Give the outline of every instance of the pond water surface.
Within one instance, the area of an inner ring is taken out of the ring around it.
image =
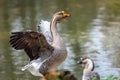
[[[94,60],[95,64],[95,71],[97,71],[101,76],[103,78],[111,74],[112,74],[119,77],[120,75],[120,25],[119,20],[120,22],[120,17],[118,17],[112,16],[112,19],[107,17],[111,17],[111,15],[106,15],[106,4],[103,3],[105,2],[94,0],[0,0],[0,80],[38,80],[39,78],[40,77],[35,77],[31,75],[28,71],[22,72],[21,69],[27,62],[28,64],[28,58],[24,51],[17,51],[10,47],[9,40],[10,32],[13,31],[24,31],[30,29],[35,31],[40,20],[46,20],[50,21],[52,15],[56,12],[62,10],[64,10],[71,14],[71,17],[68,18],[62,21],[59,25],[58,30],[66,45],[68,53],[68,56],[66,60],[59,68],[60,69],[67,69],[73,72],[73,73],[78,80],[81,80],[82,74],[82,68],[81,66],[77,64],[77,62],[81,56],[87,56]]]

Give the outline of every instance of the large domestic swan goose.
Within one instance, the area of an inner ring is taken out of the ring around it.
[[[17,50],[19,50],[23,49],[26,53],[30,59],[30,62],[22,68],[23,71],[27,69],[28,70],[35,76],[41,76],[41,77],[45,75],[48,72],[54,70],[65,60],[67,55],[67,51],[64,43],[57,30],[57,28],[56,26],[58,22],[63,19],[71,15],[69,15],[69,14],[64,11],[60,11],[60,12],[55,13],[52,18],[50,24],[50,26],[45,26],[45,22],[43,20],[41,23],[39,27],[40,27],[40,33],[39,31],[35,32],[37,31],[26,31],[12,32],[10,38],[10,43],[13,48]]]

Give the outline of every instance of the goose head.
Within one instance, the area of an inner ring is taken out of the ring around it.
[[[77,63],[81,65],[83,66],[81,67],[85,67],[86,63],[87,65],[88,59],[87,57],[84,58],[80,58],[78,62]]]
[[[67,13],[64,11],[60,11],[54,14],[52,19],[55,21],[59,22],[63,19],[70,16],[71,15]]]
[[[87,69],[90,68],[92,72],[94,69],[94,62],[90,59],[87,57],[83,57],[85,58],[80,58],[79,62],[78,60],[78,65],[79,63],[82,67]]]

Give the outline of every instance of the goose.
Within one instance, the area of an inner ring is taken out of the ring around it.
[[[100,80],[100,75],[97,72],[94,72],[94,62],[89,58],[88,57],[85,57],[85,58],[80,58],[80,60],[78,61],[78,64],[81,64],[83,68],[84,67],[84,70],[83,70],[83,76],[82,76],[82,80],[94,80],[95,79],[95,80],[97,79],[97,80]],[[95,78],[96,78],[96,79]]]
[[[57,30],[57,23],[61,21],[63,19],[70,16],[70,14],[69,14],[64,11],[58,11],[60,12],[56,12],[53,16],[50,23],[50,26],[38,26],[41,27],[45,27],[46,30],[43,31],[42,29],[38,31],[33,31],[29,30],[25,31],[11,32],[10,39],[10,45],[16,50],[24,50],[25,52],[28,56],[30,60],[29,60],[28,64],[25,65],[21,70],[23,71],[28,70],[32,75],[37,76],[43,77],[47,73],[51,71],[53,71],[57,70],[57,67],[66,59],[67,55],[67,51],[64,43]]]

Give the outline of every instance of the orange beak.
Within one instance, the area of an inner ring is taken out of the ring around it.
[[[64,11],[62,11],[63,15],[63,17],[69,17],[71,15],[69,14]]]

